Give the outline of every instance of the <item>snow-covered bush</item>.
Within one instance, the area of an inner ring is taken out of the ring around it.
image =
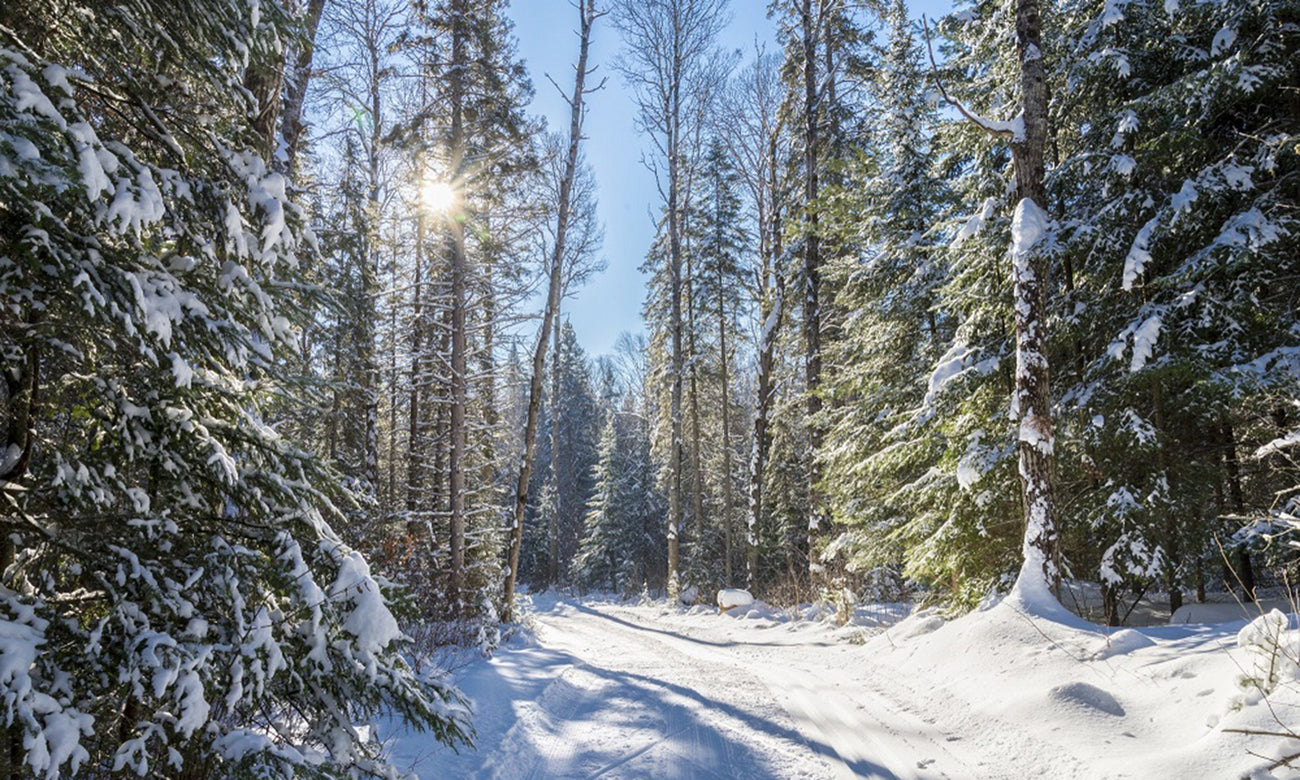
[[[457,694],[438,679],[414,675],[400,655],[404,640],[388,604],[393,590],[329,529],[351,498],[333,475],[280,434],[265,411],[295,390],[285,377],[302,295],[298,257],[312,248],[284,176],[268,163],[272,137],[263,120],[278,104],[273,75],[291,19],[278,2],[81,1],[6,5],[0,44],[0,348],[4,356],[0,463],[4,540],[0,555],[0,686],[5,744],[0,751],[7,773],[68,774],[323,776],[387,775],[382,757],[354,725],[377,712],[394,712],[451,743],[468,733]]]
[[[1248,653],[1249,665],[1243,668],[1243,676],[1239,682],[1243,688],[1254,689],[1266,694],[1271,692],[1280,684],[1295,680],[1300,674],[1300,656],[1296,655],[1300,647],[1300,640],[1294,631],[1290,631],[1288,616],[1275,609],[1258,617],[1242,628],[1237,637],[1237,646]]]

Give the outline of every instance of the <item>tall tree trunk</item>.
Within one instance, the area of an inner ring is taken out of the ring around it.
[[[466,286],[467,264],[463,205],[449,218],[451,266],[451,296],[450,447],[449,458],[451,593],[452,602],[461,608],[465,575],[466,496],[465,489],[467,379]],[[468,9],[466,0],[453,2],[453,21],[449,81],[453,169],[459,178],[464,173],[466,148],[464,131],[465,69],[467,65],[466,16]]]
[[[416,517],[421,493],[424,450],[421,434],[421,393],[425,379],[423,375],[423,338],[427,327],[425,305],[423,298],[423,270],[427,235],[426,206],[421,199],[416,210],[416,226],[412,286],[412,315],[410,332],[411,346],[410,386],[408,402],[408,423],[406,501],[408,535],[419,534],[422,525]],[[417,180],[422,182],[427,174],[423,149],[416,152],[415,169]],[[427,73],[422,62],[420,78],[420,105],[427,103]]]
[[[385,504],[388,512],[392,512],[396,506],[397,462],[397,440],[399,393],[397,358],[397,307],[389,302],[389,332],[388,339],[389,353],[388,380],[389,384],[388,403],[388,451],[386,499]],[[389,289],[396,289],[397,248],[396,225],[393,226],[394,238],[389,245],[393,252],[392,263],[393,272],[389,276]]]
[[[421,434],[421,393],[424,381],[422,353],[423,349],[423,338],[426,328],[423,295],[423,266],[426,238],[426,222],[425,209],[417,208],[412,287],[412,305],[410,385],[408,404],[408,428],[406,494],[406,508],[408,515],[408,532],[416,533],[420,529],[416,516],[420,500],[422,459],[425,454]],[[417,168],[418,175],[424,175],[421,155]]]
[[[681,106],[684,54],[681,49],[681,18],[675,15],[671,45],[672,73],[668,86],[667,137],[665,146],[668,168],[668,204],[671,364],[669,487],[667,586],[670,601],[675,601],[679,593],[680,540],[679,535],[682,525],[683,426],[682,422],[683,380],[682,294],[682,254],[679,210]]]
[[[689,363],[689,410],[691,429],[691,455],[692,477],[691,481],[692,499],[692,518],[694,529],[694,549],[692,559],[697,576],[702,574],[702,566],[705,554],[704,511],[703,499],[702,436],[699,409],[699,391],[698,372],[699,358],[696,335],[696,308],[693,261],[693,254],[688,247],[686,255],[686,277],[684,281],[687,306],[687,322]]]
[[[547,574],[548,584],[556,584],[559,574],[559,517],[563,509],[562,505],[560,464],[561,410],[560,396],[561,386],[561,328],[557,326],[553,331],[553,351],[551,409],[551,435],[550,472],[553,506],[549,514],[548,535],[548,569]]]
[[[380,199],[380,156],[383,128],[380,49],[378,40],[372,39],[368,42],[371,124],[368,153],[368,208],[363,250],[361,254],[361,313],[357,335],[361,366],[360,387],[363,398],[365,419],[363,463],[362,474],[367,490],[373,493],[378,481],[378,409],[379,403],[378,379],[379,369],[374,342],[378,288],[376,276],[379,259],[379,217],[382,207]],[[319,3],[323,8],[323,0],[312,0],[313,4]],[[290,131],[286,128],[286,140]]]
[[[726,310],[721,279],[719,279],[718,290],[718,321],[720,352],[721,412],[723,462],[722,477],[723,481],[722,514],[724,537],[724,567],[725,583],[727,587],[733,587],[733,538],[734,534],[732,510],[733,500],[732,459],[730,428],[730,407],[728,347],[726,333]]]
[[[290,76],[285,92],[282,127],[282,139],[284,150],[284,168],[291,181],[296,177],[296,164],[302,138],[306,128],[303,118],[305,99],[311,76],[316,36],[326,0],[309,0],[302,22],[295,60],[290,70]]]
[[[446,549],[450,549],[451,494],[449,489],[450,405],[444,402],[427,403],[432,419],[423,423],[423,432],[432,450],[431,465],[421,466],[429,470],[430,481],[422,501],[432,529],[430,540],[436,542],[446,539]],[[436,324],[430,324],[428,364],[442,363],[441,369],[451,364],[444,358],[450,354],[451,342],[451,307],[443,306],[435,311]],[[427,378],[425,388],[426,398],[449,399],[451,383],[449,373],[432,373],[426,369]],[[438,280],[436,288],[440,293],[433,298],[444,299],[449,292],[446,278]]]
[[[781,216],[778,204],[777,173],[777,137],[774,131],[768,143],[769,207],[768,226],[769,232],[768,251],[764,261],[762,288],[771,287],[766,301],[758,349],[755,410],[749,481],[749,509],[746,532],[746,586],[751,590],[756,589],[758,581],[759,547],[759,526],[763,510],[763,493],[770,438],[769,430],[772,398],[774,388],[773,375],[776,343],[784,313],[784,278],[781,266],[782,256]]]
[[[555,238],[549,274],[547,299],[533,357],[524,434],[524,449],[517,482],[508,558],[508,563],[501,614],[506,622],[513,620],[516,583],[531,476],[535,454],[536,435],[544,377],[546,347],[558,313],[562,296],[564,255],[571,205],[570,200],[578,162],[584,116],[585,79],[588,74],[588,58],[592,25],[597,17],[594,0],[586,0],[585,4],[579,6],[580,22],[580,43],[573,92],[569,102],[571,110],[568,145],[564,173],[560,183]]]
[[[1181,561],[1181,546],[1179,542],[1177,518],[1169,506],[1164,506],[1161,527],[1166,555],[1165,585],[1169,599],[1171,617],[1181,606],[1183,601],[1181,589],[1177,579],[1177,574]],[[1157,470],[1160,478],[1165,480],[1167,489],[1173,490],[1168,484],[1169,474],[1169,459],[1165,443],[1167,436],[1163,391],[1158,378],[1153,378],[1151,388],[1153,411],[1153,422],[1160,437],[1156,450]]]
[[[1225,419],[1221,426],[1221,434],[1224,450],[1224,459],[1228,480],[1229,495],[1234,513],[1240,516],[1244,511],[1244,498],[1235,434],[1232,424]],[[1255,576],[1249,550],[1245,545],[1240,545],[1235,552],[1234,570],[1236,583],[1229,582],[1229,588],[1240,584],[1246,598],[1253,602],[1257,600]]]
[[[1014,226],[1017,238],[1013,245],[1016,348],[1015,406],[1019,414],[1019,469],[1026,526],[1023,547],[1024,563],[1020,577],[1023,583],[1028,576],[1043,583],[1059,599],[1060,586],[1059,545],[1055,516],[1053,438],[1049,376],[1047,318],[1048,261],[1044,253],[1033,246],[1046,228],[1045,148],[1048,117],[1048,91],[1041,44],[1041,13],[1039,0],[1017,0],[1016,31],[1023,109],[1023,137],[1012,138],[1013,166],[1019,198]]]
[[[340,381],[343,373],[342,362],[342,340],[339,334],[340,329],[336,327],[330,350],[333,358],[332,375],[337,380],[332,383],[330,409],[326,423],[326,456],[331,466],[337,467],[339,428],[340,415],[342,404],[343,387]]]
[[[808,523],[808,571],[810,583],[816,585],[821,567],[816,561],[816,541],[822,529],[825,511],[820,489],[821,472],[817,456],[824,436],[818,419],[822,405],[819,390],[821,375],[821,323],[820,306],[821,264],[819,238],[819,173],[818,169],[820,105],[817,77],[817,43],[820,27],[812,0],[803,0],[800,15],[802,41],[804,101],[804,189],[805,223],[803,252],[804,298],[803,325],[805,348],[806,411],[808,418],[810,471],[809,478],[810,504]]]

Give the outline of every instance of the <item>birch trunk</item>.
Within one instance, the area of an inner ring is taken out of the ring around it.
[[[588,0],[580,9],[580,45],[573,92],[569,102],[571,110],[568,147],[557,207],[556,234],[549,273],[547,301],[537,342],[534,349],[524,436],[524,448],[517,482],[502,611],[503,619],[508,622],[514,619],[514,606],[517,577],[531,474],[535,457],[535,448],[547,346],[558,315],[562,295],[564,250],[570,213],[570,199],[578,162],[584,116],[583,107],[591,32],[594,21],[598,18],[593,0]]]

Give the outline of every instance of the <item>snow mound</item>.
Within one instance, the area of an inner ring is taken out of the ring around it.
[[[679,593],[679,600],[683,605],[688,606],[694,605],[698,599],[698,588],[692,586],[686,588]]]
[[[782,622],[788,619],[782,611],[762,601],[754,601],[743,609],[735,609],[727,613],[738,618]]]
[[[726,610],[738,607],[748,606],[754,603],[754,598],[748,591],[741,589],[721,589],[717,595],[717,604],[720,609]]]
[[[1048,694],[1050,700],[1069,706],[1079,707],[1122,718],[1126,713],[1124,709],[1111,693],[1090,684],[1082,682],[1073,682],[1053,687]]]
[[[932,633],[942,627],[946,622],[943,617],[933,610],[923,610],[897,624],[889,633],[893,640],[906,640]]]
[[[1092,655],[1093,660],[1100,660],[1120,655],[1124,655],[1143,648],[1154,646],[1156,642],[1142,633],[1132,629],[1123,629],[1103,638],[1098,647]]]

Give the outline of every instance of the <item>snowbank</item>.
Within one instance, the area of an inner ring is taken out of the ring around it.
[[[877,679],[889,682],[892,699],[914,701],[918,710],[942,714],[946,727],[976,730],[992,749],[1018,752],[1035,775],[1059,778],[1145,778],[1296,777],[1259,771],[1263,762],[1249,753],[1275,757],[1300,750],[1300,741],[1231,733],[1227,729],[1279,731],[1271,712],[1292,712],[1300,700],[1300,684],[1293,679],[1273,692],[1273,709],[1242,687],[1243,669],[1255,668],[1260,642],[1238,644],[1244,621],[1214,625],[1174,625],[1112,630],[1092,624],[1036,598],[1015,591],[996,605],[946,622],[931,610],[917,613],[867,644],[873,662],[882,667]],[[1294,729],[1300,722],[1298,716],[1284,725]],[[1300,637],[1289,646],[1300,647]]]

